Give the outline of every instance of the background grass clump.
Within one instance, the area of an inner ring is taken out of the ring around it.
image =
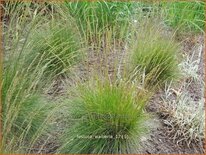
[[[41,79],[42,73],[41,68],[36,69],[32,72],[28,71],[29,65],[28,68],[23,68],[19,61],[23,59],[13,60],[15,59],[8,59],[9,63],[6,63],[3,74],[2,87],[2,109],[3,107],[2,122],[3,126],[2,131],[3,135],[2,142],[3,148],[4,148],[2,152],[10,152],[14,151],[23,153],[26,147],[28,147],[34,143],[37,138],[41,135],[47,124],[46,120],[51,109],[51,105],[49,105],[40,93],[40,87],[38,87],[39,81]]]
[[[165,82],[170,81],[177,78],[179,69],[178,68],[178,62],[177,55],[179,50],[178,45],[172,38],[167,35],[169,34],[164,34],[164,32],[160,25],[153,25],[153,26],[147,22],[145,22],[145,23],[141,25],[137,31],[137,36],[135,36],[135,42],[133,42],[134,46],[132,47],[130,52],[131,56],[130,60],[131,62],[131,69],[133,70],[138,69],[145,74],[146,80],[146,85],[153,87],[158,85],[160,86],[164,84]]]
[[[104,82],[99,81],[97,82],[90,82],[79,86],[74,98],[67,103],[71,106],[69,113],[70,113],[68,121],[70,121],[68,128],[65,128],[65,132],[62,137],[62,146],[59,150],[60,153],[128,153],[135,152],[138,147],[138,142],[143,134],[146,132],[145,122],[147,118],[144,112],[144,107],[146,98],[137,98],[134,86],[128,85],[121,83],[118,86],[114,84],[110,84],[108,81]],[[108,138],[104,138],[105,135]]]
[[[81,49],[82,49],[82,40],[75,26],[72,22],[73,21],[59,21],[59,23],[55,22],[52,22],[47,24],[42,28],[38,29],[31,38],[32,41],[33,39],[33,55],[39,55],[39,57],[42,57],[42,65],[47,65],[47,67],[45,71],[46,75],[51,75],[55,76],[57,75],[61,75],[68,71],[71,66],[76,64],[81,59],[84,54]]]
[[[34,12],[31,13],[30,7],[31,3],[26,3],[22,6],[20,2],[18,5],[12,5],[6,3],[11,11],[13,13],[8,13],[10,19],[7,24],[3,23],[4,33],[3,43],[4,49],[4,58],[2,82],[2,140],[1,153],[21,153],[30,152],[32,148],[39,138],[43,135],[47,128],[49,115],[52,111],[52,107],[43,96],[43,92],[44,86],[48,83],[44,82],[42,84],[42,77],[45,70],[46,66],[41,66],[41,58],[35,66],[34,64],[37,59],[37,56],[31,58],[32,53],[31,46],[31,40],[28,39],[31,33],[32,29],[35,29],[38,24],[37,20],[40,14],[36,14],[38,9],[41,7],[36,7]],[[21,20],[14,20],[21,15]],[[47,82],[49,83],[51,79],[47,78]],[[27,15],[31,15],[28,17]]]
[[[204,1],[196,0],[195,1],[185,2],[187,1],[174,2],[170,2],[164,3],[166,2],[161,3],[165,17],[165,20],[166,24],[167,24],[173,28],[177,29],[180,32],[203,32],[204,34],[205,20],[205,3]]]
[[[91,40],[92,37],[98,37],[101,33],[101,35],[108,29],[114,29],[116,34],[112,34],[116,37],[123,38],[127,33],[129,29],[128,27],[132,19],[136,12],[135,11],[137,4],[138,3],[130,2],[109,2],[105,1],[89,2],[83,2],[77,1],[79,2],[67,2],[66,5],[68,8],[68,12],[71,16],[75,18],[77,22],[80,29],[84,35]]]

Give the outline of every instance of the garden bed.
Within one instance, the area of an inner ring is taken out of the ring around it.
[[[3,30],[4,60],[3,91],[3,144],[2,153],[35,153],[39,154],[46,153],[50,154],[63,153],[94,153],[99,154],[110,153],[177,154],[195,154],[204,153],[205,128],[204,123],[205,118],[204,109],[205,68],[204,11],[205,3],[198,1],[194,2],[155,3],[131,2],[68,2],[59,4],[51,3],[27,3],[21,2],[12,4],[4,3]],[[188,9],[192,10],[188,14]]]

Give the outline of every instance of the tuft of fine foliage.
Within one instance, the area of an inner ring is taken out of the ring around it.
[[[157,27],[153,26],[147,23],[142,25],[144,27],[140,27],[137,33],[136,42],[133,43],[135,44],[131,50],[131,58],[130,58],[132,69],[138,68],[144,72],[148,80],[146,85],[150,86],[161,85],[168,81],[175,80],[178,76],[178,62],[177,55],[179,50],[178,46],[179,45],[175,43],[173,39],[163,34],[161,30]]]
[[[162,3],[162,7],[165,17],[165,22],[170,26],[174,28],[177,28],[179,32],[203,32],[204,34],[205,20],[205,2],[200,0],[194,0],[196,1],[185,2],[187,1],[171,2],[164,2]]]
[[[47,104],[46,100],[43,96],[43,88],[46,84],[43,85],[41,82],[42,77],[45,70],[46,66],[41,66],[41,58],[35,66],[34,64],[37,59],[37,56],[31,58],[32,51],[31,50],[31,42],[28,38],[31,33],[31,29],[35,27],[38,22],[36,20],[39,15],[35,14],[40,7],[34,8],[34,12],[30,14],[29,19],[27,15],[31,10],[31,3],[27,3],[15,5],[11,5],[10,3],[5,3],[8,5],[5,9],[5,12],[11,10],[12,12],[8,13],[10,19],[9,22],[3,25],[4,30],[3,39],[3,44],[5,48],[2,82],[2,140],[1,153],[21,153],[30,152],[30,150],[39,138],[46,130],[48,124],[47,120],[51,111],[51,105]],[[21,20],[17,20],[15,19],[21,15]],[[30,23],[27,22],[30,18]],[[24,8],[24,11],[21,9]]]
[[[140,97],[136,94],[135,87],[132,85],[121,83],[117,84],[110,84],[107,80],[107,82],[99,82],[90,82],[79,86],[75,96],[72,100],[67,103],[72,107],[69,112],[69,119],[70,123],[68,127],[62,137],[63,146],[59,150],[60,153],[119,153],[131,153],[137,152],[138,144],[140,138],[146,131],[145,121],[147,118],[144,112],[144,106],[146,101],[146,97]]]
[[[47,118],[50,109],[48,105],[42,97],[39,90],[38,85],[42,75],[42,68],[34,68],[33,72],[29,71],[29,65],[27,68],[23,68],[22,64],[20,63],[21,59],[12,59],[9,57],[4,69],[3,75],[2,86],[2,109],[3,107],[2,120],[3,126],[2,130],[3,136],[2,140],[4,151],[9,151],[7,152],[13,151],[18,152],[23,150],[26,151],[22,147],[28,146],[34,142],[36,138],[41,135],[46,123],[45,122]]]
[[[97,37],[105,32],[105,30],[109,30],[113,29],[114,30],[116,34],[112,34],[119,38],[126,37],[123,35],[127,35],[128,29],[129,26],[133,16],[134,16],[138,3],[130,2],[109,2],[105,1],[89,2],[83,2],[77,1],[79,2],[67,2],[66,5],[68,9],[69,14],[77,20],[78,26],[81,30],[84,35],[88,38],[91,39],[90,37]]]
[[[38,55],[40,59],[41,56],[42,58],[42,66],[47,65],[47,67],[45,71],[47,76],[48,75],[61,75],[68,71],[70,67],[78,62],[81,58],[83,54],[81,51],[81,47],[82,41],[79,35],[78,31],[72,23],[71,22],[73,21],[64,21],[60,20],[59,23],[55,22],[52,22],[37,30],[36,31],[32,37],[31,40],[33,40],[33,48],[34,56]]]

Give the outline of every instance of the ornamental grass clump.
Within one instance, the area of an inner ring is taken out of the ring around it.
[[[173,28],[176,28],[178,32],[184,33],[193,32],[199,33],[200,32],[204,33],[205,21],[205,2],[200,0],[197,0],[193,1],[188,1],[165,2],[167,3],[163,2],[161,4],[161,8],[163,12],[165,23]]]
[[[75,64],[80,60],[84,53],[81,52],[81,47],[82,41],[79,35],[78,31],[71,23],[71,21],[64,21],[64,23],[61,19],[59,23],[55,22],[52,23],[52,22],[46,25],[41,29],[37,30],[36,31],[31,39],[32,40],[33,40],[34,45],[33,47],[34,55],[39,55],[39,57],[43,57],[42,65],[43,63],[43,65],[47,64],[46,75],[56,74],[54,75],[61,75],[68,71],[71,66]]]
[[[84,36],[91,41],[91,39],[97,39],[99,36],[104,34],[107,30],[111,30],[111,29],[115,31],[114,37],[122,38],[126,35],[128,35],[129,28],[132,18],[135,14],[136,8],[138,4],[139,3],[131,2],[109,2],[105,1],[87,2],[77,1],[79,2],[68,2],[65,4],[68,9],[68,13],[73,17],[74,17],[77,23],[79,28]]]
[[[32,61],[29,66],[23,68],[25,60],[23,57],[25,51],[21,54],[21,58],[19,58],[19,51],[12,51],[14,52],[12,56],[7,57],[7,60],[4,66],[2,84],[2,131],[3,135],[2,140],[2,152],[9,152],[22,153],[26,151],[25,147],[29,148],[38,138],[42,133],[46,126],[45,122],[48,116],[50,108],[51,108],[41,94],[42,86],[39,85],[43,75],[44,69],[38,66],[31,72],[30,68],[32,65]]]
[[[8,23],[3,23],[4,32],[3,37],[4,54],[3,61],[4,61],[3,68],[2,81],[1,83],[2,89],[2,141],[0,151],[2,153],[29,153],[32,149],[36,143],[39,138],[46,132],[48,123],[48,119],[52,111],[52,107],[43,96],[43,89],[47,82],[42,83],[42,77],[45,70],[46,66],[41,66],[41,61],[38,56],[32,57],[33,52],[31,48],[31,40],[28,39],[30,34],[32,30],[36,28],[38,21],[40,15],[36,13],[39,7],[34,8],[34,12],[30,14],[30,21],[28,24],[28,18],[27,13],[31,11],[31,3],[25,3],[23,4],[19,4],[17,8],[12,5],[8,5],[5,9],[5,13],[7,9],[11,9],[14,11],[9,14],[10,19]],[[21,20],[17,20],[15,19],[21,15]],[[22,8],[26,9],[22,13]],[[48,78],[48,84],[51,79]],[[37,59],[40,60],[36,63]],[[2,17],[5,19],[5,16]]]
[[[164,84],[168,81],[174,80],[178,77],[179,73],[178,68],[178,61],[177,57],[179,49],[178,46],[171,37],[168,37],[168,35],[163,34],[163,31],[157,27],[151,25],[147,23],[141,27],[140,27],[137,33],[137,37],[135,42],[133,42],[134,45],[131,51],[131,69],[133,70],[138,68],[140,70],[144,73],[147,80],[145,81],[147,81],[146,85],[150,87],[156,86],[160,86]]]
[[[141,137],[147,130],[145,123],[147,119],[146,115],[144,112],[144,106],[146,102],[147,96],[138,98],[137,94],[133,85],[126,84],[122,83],[117,84],[111,84],[108,82],[103,82],[97,81],[95,82],[90,82],[83,84],[79,86],[74,98],[66,103],[70,105],[69,116],[68,120],[69,124],[64,133],[62,137],[62,146],[59,150],[60,153],[128,153],[133,153],[137,152],[138,147],[138,143]]]

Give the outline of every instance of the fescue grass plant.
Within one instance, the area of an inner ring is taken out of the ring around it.
[[[59,20],[58,24],[57,21],[51,23],[47,23],[48,25],[37,30],[34,34],[31,39],[33,42],[33,55],[39,55],[39,57],[44,57],[42,58],[43,60],[42,65],[48,64],[46,65],[48,66],[45,71],[45,75],[61,75],[68,71],[70,67],[78,62],[82,58],[85,53],[82,52],[82,40],[78,33],[78,31],[73,25],[72,20],[70,21],[63,21]]]
[[[75,94],[73,99],[66,101],[69,106],[68,109],[71,109],[68,111],[69,115],[68,118],[69,124],[61,138],[62,142],[62,146],[58,152],[61,153],[131,153],[137,152],[138,147],[138,143],[141,137],[147,130],[145,123],[147,117],[144,111],[144,106],[147,100],[146,96],[144,97],[138,97],[136,90],[136,86],[122,83],[114,84],[111,83],[107,80],[103,82],[98,80],[84,83],[79,86],[77,86],[77,90]]]
[[[28,148],[22,148],[25,147],[29,147],[34,141],[37,137],[41,135],[41,132],[45,126],[46,122],[45,122],[51,109],[50,105],[46,103],[41,94],[42,87],[39,86],[39,82],[42,77],[44,70],[43,68],[36,67],[32,73],[28,68],[32,66],[23,67],[21,63],[22,59],[18,59],[18,54],[12,59],[8,58],[9,63],[4,66],[2,86],[2,105],[3,111],[2,118],[3,130],[2,128],[3,138],[2,140],[3,144],[3,151],[9,151],[7,152],[13,151],[17,153],[19,151],[24,151]]]
[[[185,1],[169,2],[163,2],[161,3],[161,7],[165,16],[165,22],[170,26],[176,29],[177,29],[178,32],[182,32],[186,33],[191,32],[203,32],[204,34],[205,20],[205,2],[200,0],[196,0],[192,1],[188,1],[190,2]]]
[[[95,41],[99,36],[103,36],[106,31],[112,29],[114,33],[113,32],[113,37],[116,38],[122,39],[127,37],[128,36],[129,28],[131,24],[133,17],[136,13],[136,8],[137,10],[138,3],[132,2],[118,2],[106,1],[88,2],[78,1],[76,2],[67,2],[65,5],[67,6],[69,14],[77,20],[78,26],[82,33],[87,39],[90,42]]]
[[[34,145],[42,134],[47,130],[48,120],[53,111],[53,105],[47,101],[43,95],[43,89],[47,84],[46,82],[42,83],[42,78],[47,67],[47,65],[42,66],[41,57],[38,62],[34,67],[34,64],[39,57],[37,56],[31,58],[32,51],[31,44],[31,40],[28,39],[31,31],[37,27],[41,14],[37,14],[37,11],[42,9],[43,6],[36,6],[33,13],[31,13],[30,3],[24,3],[24,5],[22,4],[15,6],[13,12],[9,14],[10,16],[9,22],[3,25],[4,30],[4,34],[3,43],[5,49],[4,55],[4,59],[2,83],[2,133],[3,135],[2,140],[1,153],[29,153]],[[13,5],[9,5],[3,9],[5,9],[5,12],[8,6],[12,11]],[[51,79],[47,78],[49,84]],[[28,63],[28,59],[31,61]],[[24,8],[22,12],[22,7]],[[28,18],[28,14],[30,15]]]
[[[202,0],[194,0],[192,1],[158,1],[154,3],[147,2],[147,3],[141,2],[143,9],[146,10],[151,14],[153,14],[160,15],[166,25],[175,30],[177,35],[182,35],[190,33],[204,33],[205,23],[205,9],[204,11],[205,6],[205,2]]]
[[[175,80],[178,76],[178,57],[179,47],[178,45],[169,34],[164,34],[164,29],[160,27],[162,26],[160,25],[151,25],[150,20],[149,18],[146,22],[143,21],[142,23],[138,25],[138,28],[137,33],[134,37],[131,47],[130,52],[131,70],[133,70],[137,69],[143,72],[144,72],[145,76],[147,80],[147,86],[152,87],[164,85],[164,83],[168,81]]]

